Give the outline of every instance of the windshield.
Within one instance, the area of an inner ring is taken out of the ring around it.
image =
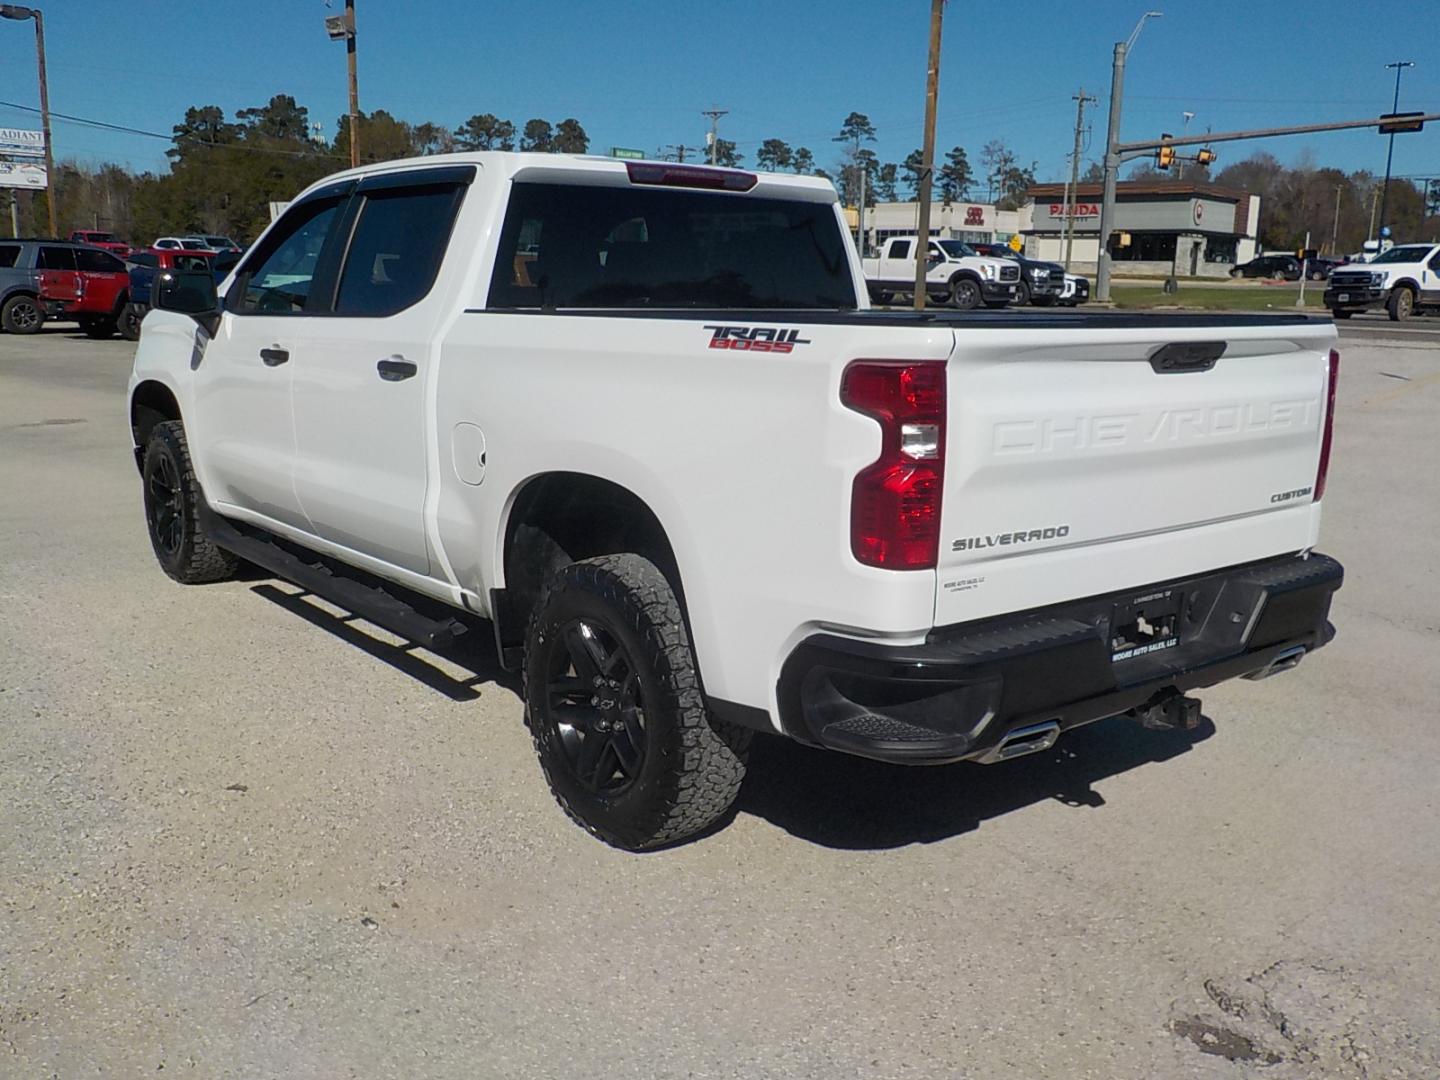
[[[207,236],[202,238],[213,247],[220,247],[227,248],[237,246],[228,237],[218,236]]]
[[[941,240],[937,242],[950,258],[959,258],[975,256],[976,252],[966,243],[956,240]]]
[[[81,234],[86,241],[94,243],[97,242],[111,242],[115,240],[114,234],[107,232],[92,231]]]
[[[1370,264],[1399,263],[1421,262],[1431,250],[1428,246],[1404,246],[1392,248],[1384,253],[1370,260]]]

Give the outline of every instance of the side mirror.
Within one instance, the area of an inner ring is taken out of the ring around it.
[[[154,308],[189,315],[213,335],[219,324],[220,306],[214,276],[207,270],[161,270],[153,281],[151,302]]]

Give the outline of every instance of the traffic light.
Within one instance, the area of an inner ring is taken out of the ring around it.
[[[1201,148],[1196,155],[1196,162],[1201,165],[1207,167],[1216,161],[1217,157],[1216,153],[1209,148]]]
[[[1157,167],[1161,170],[1167,170],[1171,167],[1175,160],[1175,151],[1173,147],[1168,145],[1162,145],[1157,152]],[[1162,140],[1167,142],[1174,137],[1169,133],[1162,133]]]

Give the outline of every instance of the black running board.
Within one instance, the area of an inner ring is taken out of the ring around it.
[[[436,651],[448,650],[468,628],[456,618],[435,619],[424,615],[390,592],[335,573],[324,564],[308,562],[269,539],[241,531],[230,521],[211,510],[201,499],[199,509],[202,528],[215,544],[293,584],[407,640]]]

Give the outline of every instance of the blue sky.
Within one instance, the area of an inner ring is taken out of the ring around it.
[[[900,161],[921,139],[929,2],[918,0],[358,0],[361,108],[453,125],[486,110],[521,124],[532,116],[581,119],[597,152],[704,140],[703,107],[729,107],[720,129],[752,161],[760,140],[773,136],[810,147],[823,167],[839,157],[831,137],[851,109],[867,113],[877,127],[880,159]],[[1386,61],[1408,59],[1400,108],[1440,108],[1440,39],[1431,26],[1440,4],[1423,0],[1397,22],[1366,19],[1371,4],[1325,0],[1150,0],[1165,17],[1150,22],[1132,55],[1126,82],[1124,138],[1181,131],[1183,110],[1193,111],[1192,132],[1357,118],[1388,110],[1394,86]],[[52,110],[167,133],[189,104],[219,104],[229,115],[281,91],[293,94],[330,133],[346,106],[344,48],[326,39],[322,18],[343,9],[342,0],[166,0],[45,0]],[[1044,179],[1059,179],[1071,144],[1075,91],[1081,85],[1099,97],[1087,159],[1097,158],[1104,133],[1111,46],[1129,32],[1146,3],[950,0],[946,15],[937,145],[965,145],[974,163],[984,142],[1001,137]],[[1317,164],[1384,170],[1384,139],[1365,131],[1220,146],[1221,166],[1263,147],[1289,162],[1307,152]],[[56,122],[56,155],[161,170],[166,142]],[[0,21],[0,100],[37,105],[32,24]],[[1439,126],[1396,141],[1395,175],[1440,175]],[[39,127],[35,117],[0,105],[0,126]]]

